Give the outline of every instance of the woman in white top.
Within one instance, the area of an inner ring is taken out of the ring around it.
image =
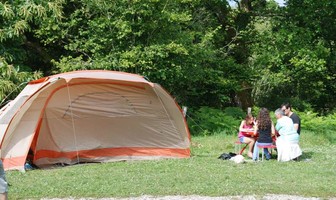
[[[281,109],[280,108],[275,111],[275,115],[277,119],[277,123],[275,127],[275,128],[278,132],[280,136],[277,138],[276,143],[277,148],[278,152],[278,161],[287,161],[295,159],[302,155],[302,152],[298,144],[299,142],[299,136],[295,128],[294,127],[293,121],[289,117],[285,116]]]

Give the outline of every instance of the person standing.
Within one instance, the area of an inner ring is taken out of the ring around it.
[[[272,145],[273,140],[272,139],[272,135],[276,134],[275,133],[275,128],[270,116],[269,112],[267,108],[261,108],[258,115],[257,119],[257,123],[255,132],[255,136],[257,132],[259,136],[255,144],[253,152],[253,160],[257,162],[259,155],[259,148],[257,147],[258,143],[260,145]],[[266,160],[270,160],[271,156],[267,148],[263,148],[266,158]]]
[[[8,184],[5,177],[5,172],[3,166],[2,160],[0,158],[0,200],[7,200],[8,198],[7,199],[8,188]]]
[[[283,103],[281,106],[281,108],[285,115],[292,119],[294,126],[295,129],[300,136],[301,125],[301,121],[299,117],[296,113],[292,112],[292,108],[290,104],[288,103]]]

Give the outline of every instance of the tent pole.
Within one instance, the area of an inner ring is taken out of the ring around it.
[[[69,102],[70,111],[71,115],[72,126],[74,138],[76,151],[77,161],[78,165],[80,163],[79,154],[78,148],[77,145],[76,130],[74,120],[73,109],[72,104],[70,91],[68,81],[67,83],[67,87]]]

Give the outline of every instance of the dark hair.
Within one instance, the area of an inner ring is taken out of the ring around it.
[[[261,108],[258,115],[257,119],[258,123],[258,129],[260,130],[264,130],[268,129],[271,125],[272,124],[272,120],[271,120],[269,112],[267,108]]]
[[[288,103],[283,103],[281,106],[281,107],[285,106],[287,108],[285,109],[292,108],[290,104],[291,103],[286,102]]]

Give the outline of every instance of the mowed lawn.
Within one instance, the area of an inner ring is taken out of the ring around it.
[[[236,136],[219,133],[215,135],[192,137],[192,157],[187,159],[170,159],[151,161],[142,161],[84,164],[44,170],[34,170],[23,173],[16,171],[6,171],[8,181],[11,185],[9,191],[9,199],[29,199],[79,197],[89,198],[114,197],[133,197],[145,195],[159,196],[172,195],[230,196],[235,195],[251,195],[280,194],[298,195],[308,197],[318,197],[325,198],[336,197],[336,145],[329,142],[322,136],[312,132],[302,131],[300,144],[304,153],[299,162],[292,162],[279,163],[274,159],[262,162],[252,162],[249,158],[245,164],[236,164],[231,161],[217,159],[221,153],[234,151],[234,143]]]

